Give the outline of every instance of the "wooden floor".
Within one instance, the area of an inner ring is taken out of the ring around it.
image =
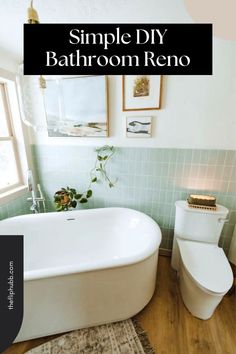
[[[170,258],[161,256],[159,258],[157,285],[156,291],[151,301],[142,312],[139,313],[136,317],[148,335],[151,343],[158,354],[236,354],[236,296],[233,294],[225,296],[221,303],[210,320],[203,321],[193,317],[183,305],[178,288],[178,284],[175,272],[170,268]],[[54,337],[48,337],[15,344],[3,353],[5,354],[22,354],[26,351]]]

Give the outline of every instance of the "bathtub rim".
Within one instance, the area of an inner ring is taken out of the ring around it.
[[[82,274],[92,272],[109,270],[113,269],[122,268],[127,266],[131,266],[142,262],[145,261],[151,257],[156,253],[159,255],[159,247],[154,250],[154,251],[143,258],[137,259],[137,257],[128,258],[130,259],[134,258],[134,260],[129,262],[111,265],[108,265],[111,263],[105,264],[103,265],[105,266],[99,266],[95,268],[91,266],[91,269],[87,267],[83,270],[80,266],[80,270],[79,268],[70,266],[65,269],[65,267],[61,267],[55,268],[55,270],[53,273],[52,270],[54,268],[50,268],[50,275],[46,269],[44,273],[42,270],[30,271],[24,273],[32,273],[32,275],[30,274],[24,274],[24,282],[32,281],[36,280],[45,279],[63,276],[75,274]]]
[[[156,240],[153,241],[149,248],[142,252],[137,255],[127,257],[119,259],[114,259],[96,264],[96,265],[92,263],[90,267],[87,263],[83,266],[77,264],[75,265],[71,265],[58,267],[44,268],[34,270],[30,270],[24,271],[24,281],[31,281],[48,278],[63,276],[71,274],[82,273],[110,269],[114,268],[118,268],[139,263],[143,261],[152,256],[155,252],[159,252],[159,249],[162,238],[161,230],[159,226],[151,217],[144,213],[137,210],[131,208],[119,207],[109,207],[105,208],[96,208],[77,210],[62,212],[65,217],[73,215],[74,213],[85,212],[90,211],[95,212],[98,210],[104,210],[108,209],[111,211],[115,211],[119,210],[128,211],[138,215],[150,224],[151,224],[153,228],[153,232],[157,234]],[[20,215],[6,219],[0,221],[0,226],[2,221],[16,219],[24,217],[29,218],[42,217],[49,214],[62,215],[57,212],[47,212],[49,213],[31,214]]]

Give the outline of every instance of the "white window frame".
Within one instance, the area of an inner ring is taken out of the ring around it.
[[[17,170],[18,178],[18,182],[13,185],[8,186],[0,189],[0,206],[26,193],[27,187],[25,177],[25,173],[28,168],[28,155],[26,150],[25,141],[25,133],[21,124],[20,111],[16,88],[15,78],[14,74],[5,71],[0,69],[0,89],[3,94],[3,99],[5,106],[5,110],[7,117],[7,121],[9,133],[9,136],[5,137],[0,137],[0,141],[12,141],[14,152]]]

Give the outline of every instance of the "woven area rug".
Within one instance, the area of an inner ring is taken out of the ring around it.
[[[37,347],[26,352],[28,354],[95,354],[151,354],[155,353],[151,346],[146,334],[138,324],[131,320],[118,322],[84,329],[77,330],[64,335]]]

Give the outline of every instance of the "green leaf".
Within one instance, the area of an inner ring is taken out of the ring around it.
[[[77,205],[77,201],[73,200],[70,204],[71,207],[76,208]]]
[[[91,197],[93,193],[91,189],[87,191],[86,197],[89,198]]]
[[[77,200],[82,198],[83,194],[75,194],[74,198],[77,199]]]
[[[81,194],[77,192],[77,189],[68,187],[62,187],[59,191],[54,193],[54,201],[57,211],[68,210],[71,208],[75,208],[78,202],[83,203],[87,203],[89,198],[93,195],[92,189],[90,189]],[[106,166],[107,162],[116,150],[113,146],[105,145],[95,149],[96,153],[96,159],[94,168],[90,172],[91,176],[89,185],[96,182],[99,182],[100,176],[107,182],[110,188],[114,187],[114,185],[109,179],[107,175]],[[66,199],[68,201],[65,203]]]
[[[54,201],[56,202],[60,202],[61,201],[61,197],[56,195],[54,197]]]

